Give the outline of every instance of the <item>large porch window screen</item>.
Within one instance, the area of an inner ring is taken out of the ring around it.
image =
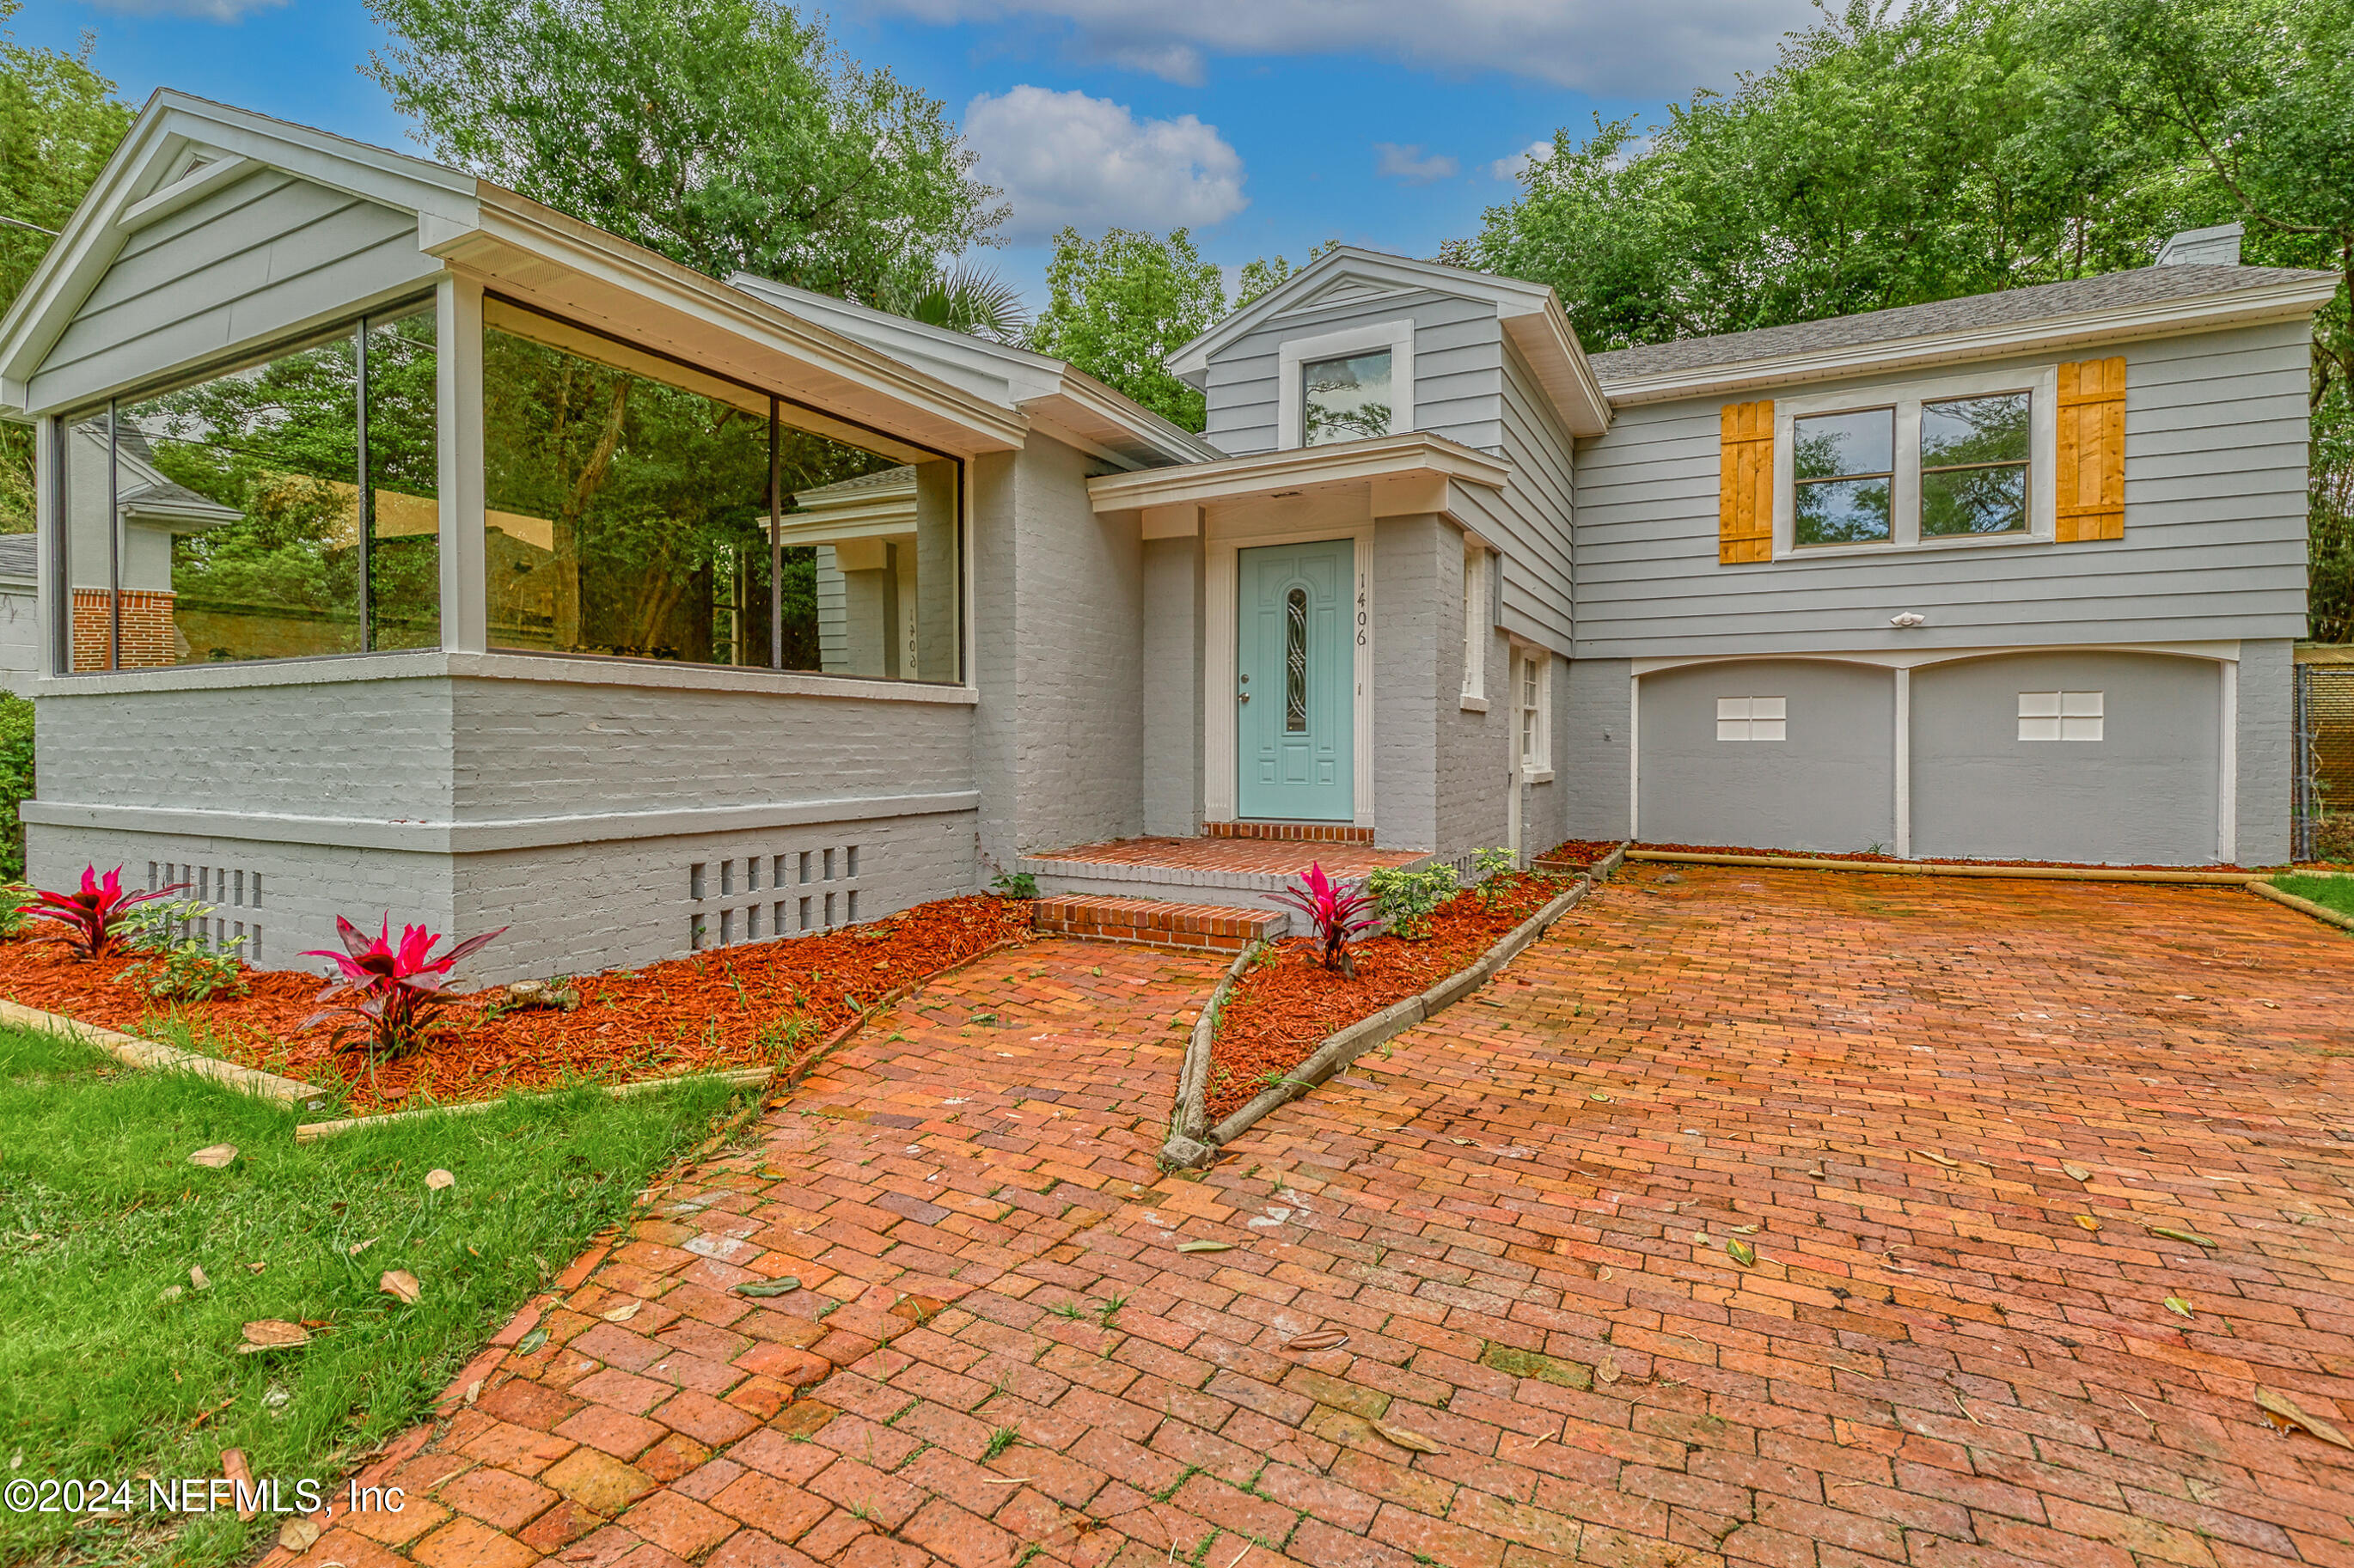
[[[429,303],[363,318],[248,364],[160,392],[119,399],[59,422],[56,431],[60,526],[55,538],[64,630],[57,666],[78,673],[438,646],[440,637],[435,324]]]
[[[959,680],[958,465],[497,299],[484,302],[484,514],[489,638],[494,648],[816,672],[946,683]]]

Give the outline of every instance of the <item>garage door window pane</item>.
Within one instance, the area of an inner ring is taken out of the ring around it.
[[[1718,698],[1717,703],[1717,738],[1721,741],[1781,741],[1787,738],[1787,698],[1781,696]]]
[[[2105,694],[2097,691],[2023,693],[2018,694],[2018,739],[2021,741],[2062,741],[2096,742],[2104,739]]]

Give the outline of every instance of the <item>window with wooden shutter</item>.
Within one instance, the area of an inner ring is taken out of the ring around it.
[[[1771,399],[1742,404],[1727,404],[1722,410],[1720,519],[1720,564],[1770,563],[1773,554],[1774,482],[1774,405]]]
[[[2055,538],[2061,542],[2121,539],[2124,522],[2124,420],[2126,388],[2126,359],[2115,357],[2058,366]]]

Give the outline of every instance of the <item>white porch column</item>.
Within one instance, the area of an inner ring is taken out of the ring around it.
[[[441,646],[447,651],[474,652],[487,650],[486,544],[484,539],[482,300],[480,283],[447,273],[439,281],[436,294],[439,523]]]

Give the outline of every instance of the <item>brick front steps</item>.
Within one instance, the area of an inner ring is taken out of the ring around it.
[[[1283,935],[1288,917],[1276,911],[1106,896],[1064,895],[1040,897],[1034,906],[1034,926],[1037,931],[1188,951],[1237,952],[1251,942]]]

